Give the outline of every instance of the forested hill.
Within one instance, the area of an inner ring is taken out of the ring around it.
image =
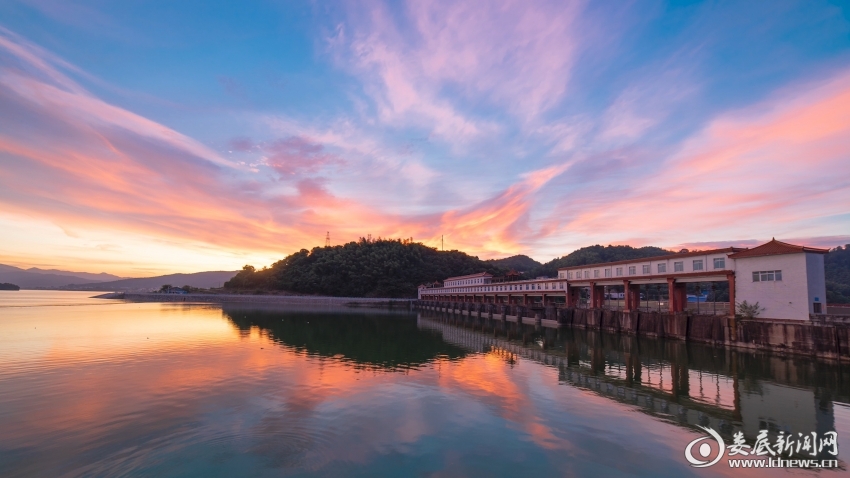
[[[843,247],[840,246],[831,250],[825,257],[825,274],[827,293],[827,303],[838,304],[850,304],[850,244]]]
[[[314,248],[310,251],[303,249],[266,268],[260,270],[247,266],[229,281],[224,284],[224,288],[242,290],[282,290],[299,293],[349,297],[415,297],[418,285],[429,282],[440,281],[448,277],[471,274],[485,271],[495,275],[504,275],[504,269],[459,251],[439,251],[421,244],[391,240],[370,241],[362,239],[340,246]]]
[[[558,268],[633,259],[666,255],[674,252],[657,247],[649,246],[637,248],[625,245],[611,246],[595,245],[581,248],[565,256],[554,259],[525,274],[530,277],[556,277]]]
[[[521,273],[534,270],[542,266],[541,263],[525,255],[517,255],[501,259],[492,259],[485,261],[495,265],[495,266],[510,270],[512,269]]]

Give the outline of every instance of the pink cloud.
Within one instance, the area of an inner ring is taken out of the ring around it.
[[[775,237],[775,239],[792,244],[829,249],[850,244],[850,235],[837,235],[833,236],[809,237]],[[701,250],[730,247],[754,247],[765,243],[774,237],[766,237],[759,239],[751,239],[718,241],[696,242],[685,243],[670,247],[670,249],[675,250],[682,248],[687,248],[693,250]]]
[[[798,85],[796,89],[783,91],[761,104],[719,117],[691,139],[650,177],[636,177],[634,181],[623,181],[615,193],[604,197],[602,202],[576,215],[568,226],[572,230],[587,233],[605,230],[624,231],[669,243],[671,237],[691,238],[696,235],[723,238],[734,237],[744,230],[761,237],[810,235],[820,236],[829,229],[822,229],[824,218],[846,214],[850,198],[850,170],[846,166],[850,145],[850,72],[845,72],[824,83]]]
[[[331,42],[336,48],[343,47],[350,63],[365,80],[370,94],[376,102],[382,121],[393,123],[401,121],[422,126],[424,121],[439,138],[462,142],[499,127],[490,121],[472,117],[464,113],[456,105],[464,101],[483,102],[505,106],[524,120],[533,119],[560,101],[566,92],[576,54],[578,29],[577,22],[583,2],[559,3],[529,3],[507,1],[496,4],[472,2],[409,2],[405,5],[403,17],[393,16],[381,2],[373,2],[352,12],[346,24]],[[460,95],[462,101],[451,98],[447,90]]]
[[[342,164],[343,160],[337,156],[326,152],[323,145],[302,137],[292,137],[276,141],[261,147],[267,155],[266,163],[281,175],[286,176],[304,172],[314,172],[323,167]]]
[[[542,244],[556,256],[581,245],[630,237],[658,245],[742,237],[813,238],[834,234],[834,227],[822,226],[828,218],[846,214],[850,173],[846,165],[850,144],[850,72],[826,82],[785,91],[752,108],[721,115],[672,154],[657,154],[668,158],[660,170],[646,159],[659,152],[627,148],[577,155],[507,180],[491,181],[505,165],[460,177],[409,159],[342,120],[325,129],[285,124],[270,142],[237,137],[228,144],[236,154],[264,156],[259,170],[289,179],[281,182],[249,171],[188,136],[94,96],[70,78],[74,67],[5,31],[0,31],[0,56],[16,61],[0,63],[0,108],[15,120],[0,136],[0,204],[5,212],[49,218],[68,231],[84,231],[89,227],[111,228],[174,242],[191,240],[241,251],[272,251],[280,255],[319,243],[330,228],[335,244],[364,236],[411,237],[434,246],[444,234],[449,247],[488,257],[531,252]],[[482,94],[499,103],[514,95],[523,99],[510,107],[519,115],[540,115],[566,94],[574,46],[571,28],[546,28],[546,15],[579,15],[573,7],[559,13],[538,5],[524,14],[518,4],[510,3],[477,16],[469,5],[411,4],[405,13],[423,39],[402,38],[395,23],[379,8],[374,21],[389,28],[353,41],[362,48],[359,66],[379,72],[374,84],[384,89],[377,98],[386,102],[385,120],[403,124],[423,113],[437,134],[461,138],[487,131],[488,125],[466,117],[443,98],[443,88],[455,87],[468,99]],[[642,102],[625,98],[609,117],[615,136],[638,136],[647,126],[636,112]],[[585,125],[558,124],[550,129],[575,138],[591,130]],[[555,40],[566,42],[553,60],[541,48]],[[517,71],[499,71],[522,58],[529,62]],[[415,42],[410,56],[393,40]],[[508,41],[488,46],[502,29]],[[550,78],[543,65],[554,60]],[[445,55],[457,44],[458,56]],[[538,85],[528,78],[542,76]]]

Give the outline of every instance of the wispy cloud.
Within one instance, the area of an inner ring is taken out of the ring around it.
[[[379,118],[388,123],[414,124],[430,128],[437,138],[460,143],[498,132],[499,123],[471,112],[473,104],[484,103],[507,110],[524,121],[533,119],[560,102],[567,90],[581,32],[577,22],[583,2],[528,3],[507,1],[487,5],[474,2],[406,2],[397,13],[381,2],[369,2],[357,6],[337,31],[331,43],[341,60],[363,79],[368,92],[377,105]]]
[[[683,147],[650,176],[642,176],[629,183],[596,208],[578,215],[570,224],[571,228],[589,231],[598,228],[625,230],[661,241],[666,236],[659,231],[676,231],[674,236],[733,237],[742,229],[761,237],[785,234],[797,237],[806,230],[814,234],[826,230],[824,222],[832,216],[846,214],[850,198],[850,170],[846,166],[850,142],[850,74],[844,71],[826,82],[797,84],[754,106],[720,116],[700,132],[684,142]]]
[[[116,244],[170,257],[179,269],[180,250],[193,251],[193,265],[207,253],[230,261],[261,257],[270,261],[298,249],[321,243],[327,230],[335,243],[363,236],[410,237],[436,246],[444,235],[449,246],[488,258],[523,252],[545,260],[591,243],[674,244],[719,243],[737,238],[801,238],[809,243],[837,240],[850,225],[850,170],[844,166],[850,153],[850,72],[835,45],[846,45],[847,22],[829,8],[777,9],[755,34],[737,35],[753,22],[728,5],[614,7],[586,2],[362,1],[329,10],[315,3],[314,21],[308,28],[264,29],[266,17],[249,25],[230,21],[230,11],[199,17],[184,8],[175,18],[191,23],[184,36],[177,30],[164,40],[104,43],[98,29],[77,26],[91,10],[112,33],[126,29],[121,5],[64,7],[50,0],[34,6],[48,14],[32,16],[51,28],[49,36],[22,24],[18,33],[0,27],[0,183],[1,225],[47,221],[39,230],[56,236],[39,242],[46,251],[66,240],[67,257],[108,257],[96,244]],[[193,53],[198,36],[227,17],[223,34],[204,37],[204,56]],[[14,254],[32,258],[23,227],[17,227]],[[28,39],[62,42],[61,57]],[[131,33],[145,36],[141,21]],[[310,43],[320,51],[300,51]]]

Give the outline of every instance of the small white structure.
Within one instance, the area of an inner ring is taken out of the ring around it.
[[[811,314],[824,314],[826,310],[826,297],[824,256],[829,250],[794,245],[774,240],[766,244],[729,255],[735,263],[736,281],[736,295],[739,301],[756,302],[766,310],[760,316],[774,318],[807,320]]]

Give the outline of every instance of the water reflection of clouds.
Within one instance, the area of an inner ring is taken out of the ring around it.
[[[391,367],[365,367],[338,354],[320,355],[280,342],[273,330],[254,325],[242,330],[223,318],[218,308],[130,303],[111,310],[63,314],[61,319],[29,316],[50,331],[35,338],[48,344],[50,352],[1,363],[0,457],[23,456],[16,464],[40,475],[69,471],[73,474],[151,473],[172,470],[198,470],[212,462],[217,472],[258,468],[331,474],[393,470],[403,474],[499,474],[520,465],[529,473],[550,474],[573,469],[577,475],[634,472],[673,476],[691,471],[680,460],[683,446],[695,436],[691,430],[664,425],[632,404],[617,402],[586,389],[564,385],[558,369],[522,357],[512,363],[506,354],[495,351],[450,359],[437,355],[428,362],[401,371]]]

